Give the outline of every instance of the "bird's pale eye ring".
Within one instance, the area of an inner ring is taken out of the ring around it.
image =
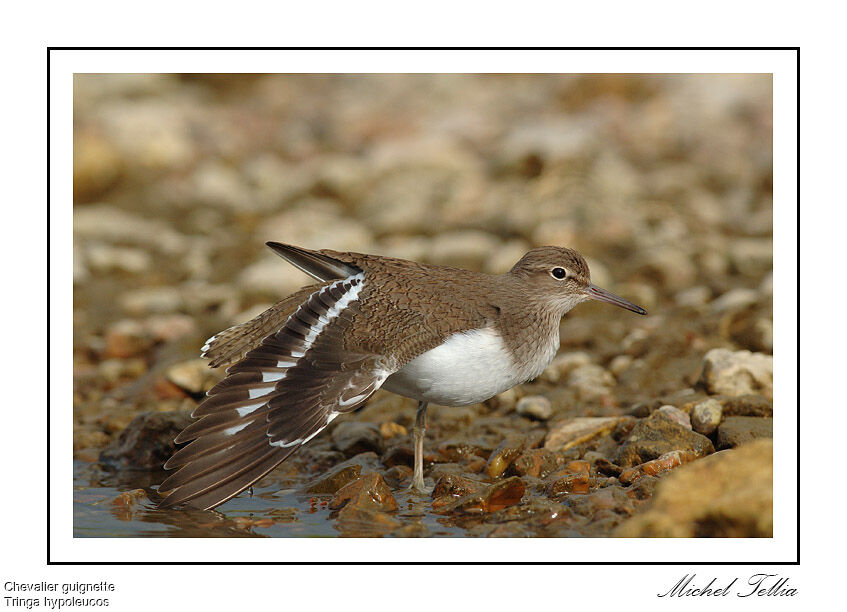
[[[551,274],[555,279],[562,280],[567,278],[568,274],[565,269],[560,267],[552,268]]]

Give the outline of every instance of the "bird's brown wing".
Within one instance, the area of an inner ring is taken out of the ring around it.
[[[381,355],[363,353],[344,348],[343,336],[360,310],[358,298],[365,276],[358,274],[326,285],[314,292],[290,315],[280,330],[269,335],[240,362],[228,369],[228,376],[214,387],[192,415],[200,418],[177,436],[176,442],[192,442],[173,455],[164,467],[180,468],[159,487],[167,496],[159,506],[167,507],[182,503],[205,509],[215,507],[254,483],[318,433],[338,414],[354,410],[379,388],[397,366]]]

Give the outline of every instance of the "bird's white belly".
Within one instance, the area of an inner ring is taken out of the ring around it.
[[[463,406],[483,401],[528,379],[526,368],[516,367],[510,353],[499,335],[492,328],[457,333],[451,336],[441,345],[417,357],[387,379],[382,388],[407,397],[448,406]]]

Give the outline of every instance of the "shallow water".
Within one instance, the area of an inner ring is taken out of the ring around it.
[[[74,537],[324,537],[377,535],[365,525],[360,526],[339,524],[327,506],[330,495],[310,495],[298,493],[296,488],[282,488],[270,476],[271,484],[254,487],[252,496],[245,492],[220,506],[218,510],[203,511],[190,509],[156,509],[154,484],[164,480],[167,472],[108,471],[93,463],[74,461],[73,495],[74,503]],[[450,519],[430,513],[430,499],[413,496],[402,489],[393,492],[400,509],[392,516],[406,526],[419,524],[425,527],[429,536],[467,536],[466,530],[452,524]],[[132,504],[114,504],[119,495],[143,488],[147,494]]]

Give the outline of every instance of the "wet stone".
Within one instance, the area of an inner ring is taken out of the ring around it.
[[[438,445],[437,452],[446,462],[455,462],[460,461],[470,456],[488,456],[492,451],[491,447],[486,448],[482,446],[462,440],[448,440]]]
[[[640,420],[631,431],[619,448],[615,458],[615,463],[623,467],[630,467],[656,459],[665,453],[677,450],[692,450],[699,456],[704,456],[714,452],[714,447],[711,441],[702,435],[687,429],[657,411],[649,417]]]
[[[114,506],[119,506],[130,507],[134,506],[139,502],[147,498],[146,490],[142,489],[135,489],[135,490],[123,492],[112,499],[111,504]]]
[[[143,355],[152,347],[154,340],[142,324],[138,321],[126,319],[118,322],[108,328],[105,335],[105,356],[107,357],[123,359]]]
[[[354,481],[347,484],[337,491],[329,503],[329,508],[334,510],[355,508],[359,510],[370,510],[382,512],[395,510],[399,507],[389,488],[380,474],[372,473],[361,477]]]
[[[519,477],[511,477],[490,486],[480,493],[473,493],[460,498],[449,504],[439,509],[436,513],[441,514],[467,514],[474,515],[491,513],[519,503],[525,491],[525,485]]]
[[[371,451],[377,453],[381,453],[383,448],[383,441],[379,429],[375,424],[352,421],[345,421],[336,426],[332,433],[332,439],[335,448],[349,457],[365,452]]]
[[[100,455],[100,461],[118,468],[149,470],[160,469],[176,449],[174,438],[191,423],[190,412],[181,410],[166,412],[146,412],[138,415],[111,445],[104,449]]]
[[[580,460],[576,460],[570,462],[561,470],[550,475],[546,481],[545,493],[550,498],[556,500],[570,494],[585,494],[589,492],[590,484],[590,466],[588,462]]]
[[[343,536],[352,537],[378,537],[389,534],[401,527],[401,523],[397,520],[384,512],[354,505],[347,505],[340,510],[337,515],[336,528]]]
[[[773,419],[766,417],[750,417],[732,416],[725,419],[718,428],[717,439],[717,446],[719,450],[733,448],[760,438],[773,439]]]
[[[491,454],[485,467],[485,472],[490,478],[495,478],[504,473],[513,460],[517,458],[523,450],[526,440],[524,436],[517,434],[513,434],[508,436]]]
[[[544,478],[550,473],[560,468],[564,462],[564,458],[547,449],[531,449],[524,452],[513,461],[509,468],[510,471],[519,476],[530,476],[538,478]]]
[[[481,492],[485,489],[486,485],[481,482],[467,478],[458,474],[447,473],[443,475],[438,479],[432,492],[431,497],[435,499],[446,497],[457,498]]]
[[[393,490],[410,487],[413,476],[413,469],[404,465],[397,465],[382,472],[383,477],[387,485]]]
[[[429,529],[421,523],[412,523],[402,526],[392,532],[391,535],[395,537],[411,538],[412,537],[429,537],[432,535]]]
[[[337,468],[315,480],[304,488],[305,493],[321,494],[334,494],[340,489],[349,483],[359,478],[362,468],[358,465],[350,465]]]
[[[720,423],[723,415],[723,409],[720,403],[714,399],[708,399],[698,403],[692,408],[691,415],[691,422],[693,430],[704,435],[708,435],[715,431]]]

